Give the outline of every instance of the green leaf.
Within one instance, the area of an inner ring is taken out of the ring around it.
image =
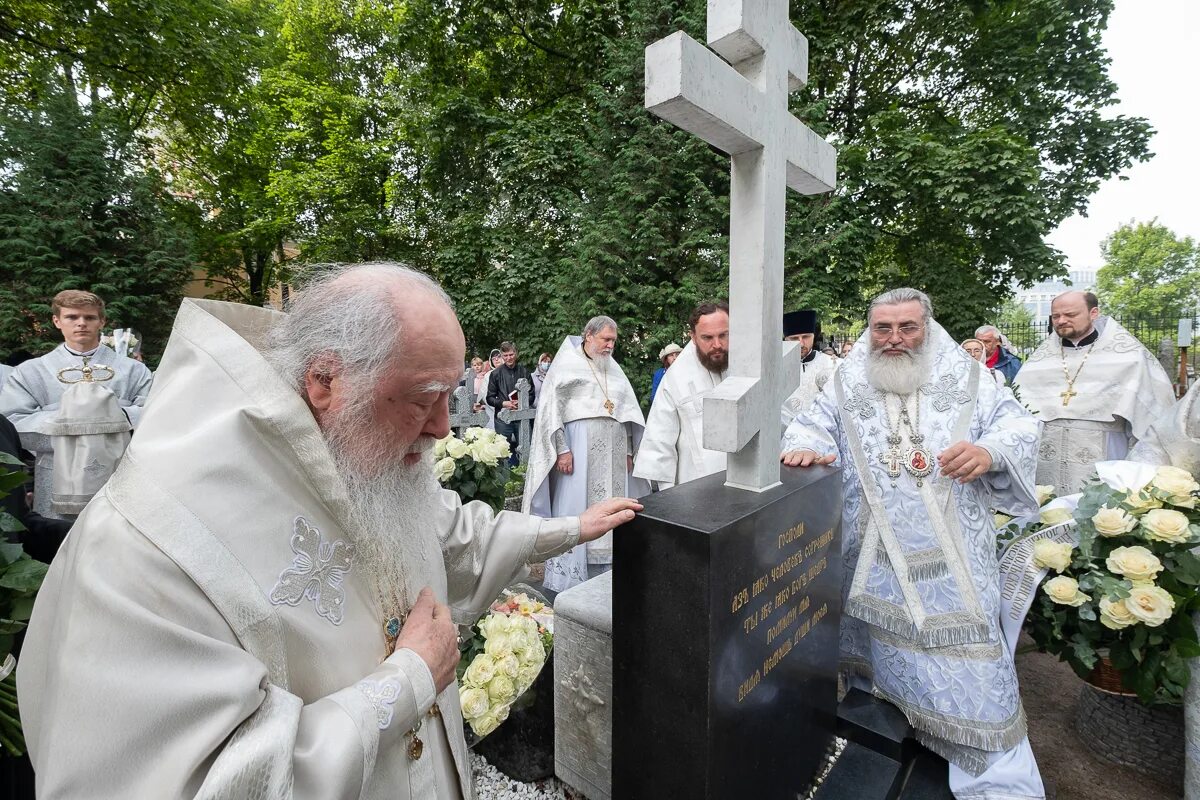
[[[0,509],[0,532],[9,533],[22,531],[26,530],[25,526],[14,516],[6,511]]]
[[[47,565],[33,559],[25,558],[9,565],[0,575],[0,586],[25,592],[36,591],[40,586],[48,569]]]
[[[0,542],[0,567],[9,565],[21,558],[24,554],[23,548],[20,543]]]
[[[21,459],[5,451],[0,451],[0,464],[7,464],[19,467],[23,472],[24,468],[24,464]]]

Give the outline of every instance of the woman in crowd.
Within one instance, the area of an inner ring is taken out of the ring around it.
[[[995,369],[986,368],[986,351],[983,342],[978,339],[972,338],[968,338],[961,343],[962,348],[973,358],[983,364],[997,384],[1002,387],[1007,385],[1004,375]]]
[[[534,406],[537,402],[537,399],[548,371],[552,362],[552,355],[543,351],[538,358],[537,367],[532,376],[534,397]]]
[[[494,409],[484,402],[488,386],[488,381],[490,373],[490,365],[477,355],[471,360],[471,365],[474,375],[473,395],[475,399],[474,410],[477,412],[482,410],[487,412],[488,419],[486,427],[494,429]]]

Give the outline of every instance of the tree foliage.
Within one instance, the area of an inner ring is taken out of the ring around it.
[[[698,300],[727,293],[729,159],[643,109],[643,52],[646,44],[680,29],[704,41],[705,0],[529,0],[479,0],[469,4],[422,0],[145,0],[137,5],[15,0],[14,12],[0,12],[0,38],[13,43],[4,87],[19,90],[18,66],[61,50],[154,138],[152,151],[177,192],[197,207],[197,254],[233,295],[259,303],[268,284],[287,276],[278,263],[283,241],[295,240],[303,263],[401,258],[439,277],[456,300],[468,339],[479,352],[513,338],[526,353],[550,350],[596,312],[614,316],[621,325],[623,358],[647,368],[627,370],[645,390],[654,353],[668,341],[681,339],[687,313]],[[788,197],[786,303],[857,319],[871,293],[906,283],[931,292],[939,318],[958,336],[991,317],[1015,282],[1027,284],[1062,272],[1062,256],[1045,243],[1045,234],[1085,204],[1102,180],[1147,157],[1148,124],[1108,112],[1116,97],[1101,42],[1112,0],[802,0],[792,5],[793,21],[810,38],[810,85],[793,97],[792,110],[839,149],[839,188],[830,197]]]
[[[182,218],[189,212],[166,193],[161,180],[153,170],[138,170],[126,157],[131,135],[118,116],[103,109],[80,107],[73,96],[60,93],[46,96],[41,106],[19,116],[10,114],[0,119],[0,291],[0,351],[6,357],[17,349],[37,354],[61,342],[61,334],[50,325],[50,299],[60,290],[71,288],[92,290],[105,299],[110,326],[139,329],[152,352],[161,352],[184,284],[191,274],[190,243]]]
[[[1121,226],[1105,240],[1101,247],[1105,263],[1097,274],[1097,291],[1103,306],[1111,313],[1125,317],[1173,318],[1192,315],[1200,305],[1200,247],[1189,236],[1179,240],[1171,230],[1153,220],[1147,223],[1129,223]]]

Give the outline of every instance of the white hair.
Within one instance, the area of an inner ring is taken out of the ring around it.
[[[618,327],[617,324],[612,318],[603,315],[599,315],[590,319],[583,328],[582,336],[585,340],[588,336],[598,334],[605,329],[610,327],[617,331]]]
[[[924,292],[908,287],[903,287],[887,291],[875,297],[871,302],[868,309],[868,320],[876,307],[896,305],[908,302],[917,302],[921,305],[923,313],[923,321],[926,325],[931,321],[933,314],[930,298]]]
[[[452,308],[452,301],[435,281],[423,273],[394,262],[368,262],[363,264],[327,266],[305,285],[290,306],[290,311],[271,331],[266,357],[288,384],[303,393],[306,373],[320,356],[332,356],[341,364],[341,376],[353,389],[349,396],[365,401],[386,370],[402,353],[403,326],[400,321],[402,305],[409,302],[412,289],[430,295]]]
[[[975,336],[977,337],[983,334],[993,334],[998,338],[1002,336],[1000,331],[995,325],[980,325],[975,331]]]

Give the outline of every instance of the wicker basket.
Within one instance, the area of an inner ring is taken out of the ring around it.
[[[1136,695],[1123,682],[1121,674],[1113,665],[1109,658],[1100,655],[1095,667],[1086,679],[1087,683],[1100,689],[1114,694],[1127,695]]]

